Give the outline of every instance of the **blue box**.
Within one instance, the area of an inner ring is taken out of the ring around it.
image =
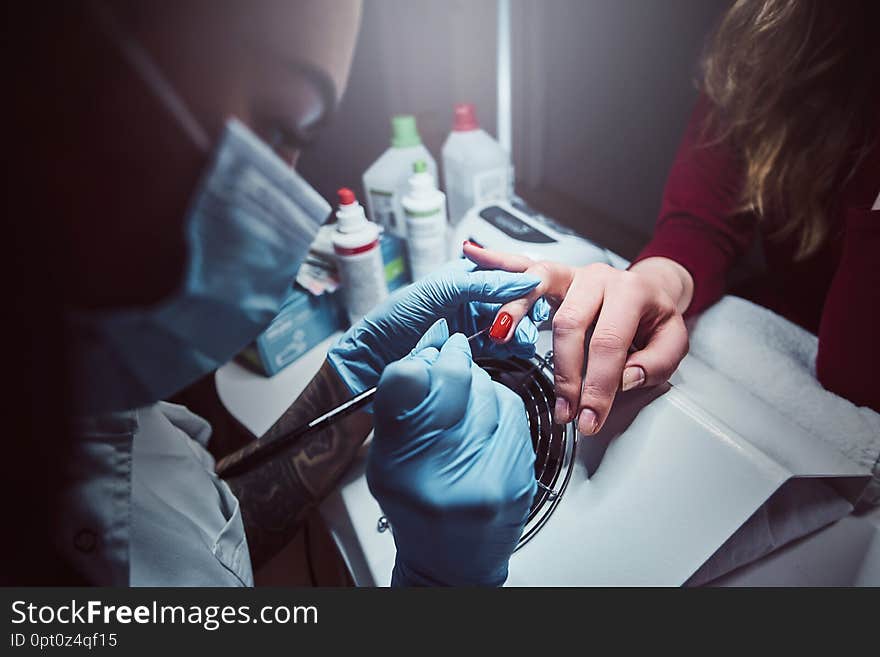
[[[315,296],[295,284],[291,293],[283,303],[279,314],[259,337],[235,358],[250,369],[266,376],[272,376],[278,372],[335,332],[346,328],[347,322],[339,292]],[[383,235],[380,242],[389,292],[406,285],[410,280],[407,262],[405,240],[393,235]]]
[[[384,265],[386,281],[389,291],[393,291],[409,283],[411,279],[409,270],[405,239],[384,232],[380,240],[380,245]]]
[[[344,328],[344,321],[337,293],[314,296],[298,286],[294,286],[291,294],[284,302],[278,315],[254,343],[240,353],[238,359],[249,368],[267,376],[272,376],[278,372],[335,332]]]

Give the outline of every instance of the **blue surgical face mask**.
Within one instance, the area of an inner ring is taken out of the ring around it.
[[[185,225],[189,257],[184,281],[172,297],[152,308],[72,313],[69,318],[75,407],[78,414],[135,408],[163,399],[228,361],[233,355],[255,338],[277,313],[316,234],[331,210],[327,202],[277,155],[239,121],[229,119],[191,203]],[[126,56],[197,143],[208,143],[204,133],[137,44],[123,42]],[[162,254],[156,253],[156,261],[161,264]]]

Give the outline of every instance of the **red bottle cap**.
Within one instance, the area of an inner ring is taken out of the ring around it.
[[[339,203],[341,205],[350,205],[356,202],[356,198],[354,193],[351,189],[347,188],[340,188],[337,192]]]
[[[454,112],[454,125],[453,129],[456,131],[466,131],[478,129],[479,125],[476,118],[475,108],[472,103],[461,103],[455,105]]]

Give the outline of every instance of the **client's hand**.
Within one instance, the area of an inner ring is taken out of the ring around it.
[[[469,336],[489,326],[501,304],[526,295],[540,283],[540,279],[527,274],[498,271],[476,271],[473,264],[465,260],[460,260],[411,285],[397,291],[346,332],[328,354],[328,360],[351,391],[357,393],[375,385],[386,365],[407,355],[425,331],[440,318],[445,318],[451,330]],[[549,317],[549,307],[542,302],[523,315],[523,319],[504,344],[496,344],[485,334],[474,340],[472,346],[476,354],[503,357],[514,355],[528,358],[533,355],[538,333],[536,325]]]
[[[690,274],[679,264],[665,258],[648,258],[625,272],[600,263],[576,268],[548,261],[535,262],[527,257],[496,252],[465,244],[465,255],[480,266],[533,275],[542,281],[521,299],[507,303],[498,310],[499,326],[504,312],[510,315],[503,320],[510,328],[506,333],[500,331],[499,342],[506,342],[535,302],[543,296],[557,309],[553,321],[554,376],[556,397],[555,420],[561,424],[578,417],[578,430],[585,435],[595,434],[605,422],[617,391],[658,384],[667,381],[689,349],[687,331],[681,314],[691,301],[693,284]]]

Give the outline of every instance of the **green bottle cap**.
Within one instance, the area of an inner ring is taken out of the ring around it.
[[[392,138],[391,143],[393,147],[408,147],[420,145],[422,143],[416,125],[415,117],[411,115],[400,115],[392,117]]]
[[[427,171],[427,166],[425,160],[419,160],[413,163],[413,173],[423,173]]]

